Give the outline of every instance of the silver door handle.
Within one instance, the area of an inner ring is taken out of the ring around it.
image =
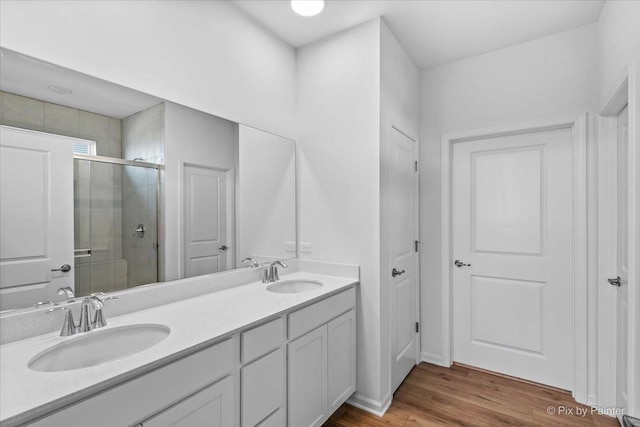
[[[229,248],[225,245],[221,245],[223,246],[219,247],[219,250],[224,251],[225,251]]]
[[[613,286],[620,287],[621,285],[621,278],[620,276],[616,276],[618,277],[612,279],[612,278],[607,279],[608,283]]]
[[[471,265],[472,264],[467,264],[458,259],[454,261],[455,266],[460,268],[461,267],[465,266],[466,267],[470,267]]]
[[[65,272],[65,273],[70,271],[71,270],[71,266],[68,264],[63,264],[60,268],[56,269],[51,269],[51,271],[58,271]]]
[[[401,275],[405,273],[405,270],[398,271],[395,267],[394,267],[392,271],[392,277],[395,277]]]

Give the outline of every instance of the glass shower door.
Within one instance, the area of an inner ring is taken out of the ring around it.
[[[75,290],[76,296],[83,296],[98,292],[111,292],[143,284],[158,282],[157,226],[158,222],[157,201],[157,169],[140,166],[117,164],[102,158],[94,160],[75,158],[74,163],[75,265],[76,269]]]

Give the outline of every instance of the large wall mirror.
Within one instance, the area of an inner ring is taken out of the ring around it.
[[[99,292],[111,292],[163,281],[210,274],[276,260],[284,260],[296,257],[296,175],[295,141],[205,113],[7,50],[3,48],[0,75],[0,122],[2,126],[0,178],[0,310],[10,310],[59,301],[68,297],[71,290],[77,297]]]

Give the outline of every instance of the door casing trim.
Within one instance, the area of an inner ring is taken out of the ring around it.
[[[622,72],[603,100],[598,116],[598,239],[598,310],[597,405],[601,407],[615,407],[617,387],[616,365],[617,361],[617,296],[615,288],[609,286],[606,279],[616,275],[616,240],[611,237],[617,232],[616,193],[612,191],[616,178],[617,114],[628,104],[629,111],[629,236],[637,236],[640,228],[632,219],[640,216],[640,187],[636,184],[640,174],[640,137],[638,115],[640,96],[640,76],[637,60],[631,60]],[[640,274],[639,250],[640,240],[631,238],[629,242],[629,284],[636,283],[636,286],[629,286],[628,301],[629,305],[628,334],[628,361],[627,374],[629,378],[627,394],[628,410],[629,414],[637,414],[640,410],[639,394],[640,390],[640,367],[633,365],[638,356],[638,327],[640,303],[640,293],[637,288],[638,279]]]
[[[451,210],[452,154],[453,144],[484,138],[514,135],[555,129],[568,128],[572,131],[572,212],[572,238],[571,333],[573,369],[572,376],[572,393],[577,402],[588,403],[588,374],[587,357],[588,351],[587,320],[587,161],[586,154],[587,132],[587,113],[576,115],[538,120],[530,122],[443,134],[441,138],[441,278],[442,334],[443,352],[441,361],[443,366],[451,366],[453,361],[452,316],[452,239]]]

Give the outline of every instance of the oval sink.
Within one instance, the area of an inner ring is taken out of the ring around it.
[[[267,286],[267,290],[271,292],[278,293],[298,293],[305,292],[318,289],[322,287],[322,283],[316,281],[308,280],[284,280],[272,284]]]
[[[73,370],[95,366],[136,354],[157,344],[166,338],[170,333],[170,328],[163,325],[151,324],[143,324],[118,327],[101,331],[93,331],[52,347],[34,357],[27,365],[31,370],[45,372],[53,372]]]

